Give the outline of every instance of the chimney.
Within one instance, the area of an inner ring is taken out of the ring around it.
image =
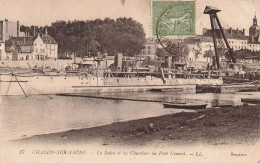
[[[19,21],[17,21],[17,37],[19,37],[20,27]]]
[[[203,36],[207,31],[208,29],[207,28],[203,28]]]
[[[230,33],[232,36],[232,28],[230,28]]]
[[[237,35],[239,33],[239,29],[237,27]]]
[[[45,35],[48,35],[47,29],[47,25],[45,28]]]
[[[33,27],[33,35],[35,38],[36,34],[36,30],[34,25]]]
[[[243,29],[243,34],[245,37],[245,29]]]

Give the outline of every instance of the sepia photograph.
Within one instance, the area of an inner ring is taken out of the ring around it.
[[[0,163],[53,163],[114,162],[163,162],[167,163],[178,162],[205,162],[260,163],[259,151],[260,147],[260,0],[88,0],[0,0]]]

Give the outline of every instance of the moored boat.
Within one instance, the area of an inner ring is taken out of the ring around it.
[[[260,99],[255,99],[245,98],[241,98],[241,102],[248,103],[256,104],[260,104]]]
[[[164,108],[168,108],[183,109],[192,109],[190,110],[204,109],[206,108],[207,104],[203,104],[187,103],[176,103],[166,102],[164,103],[163,104]]]

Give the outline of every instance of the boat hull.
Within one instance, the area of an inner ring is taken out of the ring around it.
[[[203,104],[199,105],[195,104],[197,105],[193,104],[182,104],[168,103],[164,103],[163,106],[164,104],[164,108],[168,108],[183,109],[192,109],[190,110],[205,109],[207,105],[208,104]]]
[[[112,92],[135,91],[147,91],[153,89],[182,89],[186,93],[195,93],[197,83],[204,84],[202,83],[217,85],[224,82],[220,79],[184,79],[180,78],[163,80],[159,78],[117,78],[93,77],[71,76],[16,76],[16,77],[9,75],[1,75],[0,82],[1,95],[22,95],[24,94],[21,88],[22,87],[24,91],[27,95],[34,94],[49,94],[72,93],[81,93],[104,92]]]

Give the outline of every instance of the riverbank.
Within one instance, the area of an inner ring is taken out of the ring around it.
[[[29,144],[31,143],[70,144],[70,143],[77,144],[87,144],[95,142],[101,145],[139,146],[158,146],[181,145],[196,145],[200,144],[215,145],[251,144],[254,144],[259,141],[260,133],[260,105],[247,105],[249,106],[217,108],[212,108],[195,112],[183,112],[175,114],[124,122],[119,122],[104,126],[76,130],[72,130],[65,132],[34,136],[14,141],[16,142]]]

